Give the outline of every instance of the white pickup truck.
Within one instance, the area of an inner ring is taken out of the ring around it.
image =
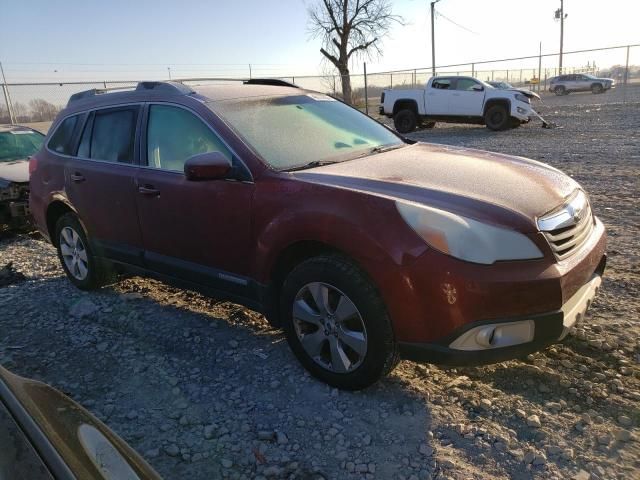
[[[503,130],[518,126],[540,116],[532,109],[531,100],[540,96],[528,90],[508,89],[497,89],[486,83],[472,77],[452,76],[432,77],[423,89],[386,89],[381,94],[380,114],[393,118],[396,130],[401,133],[408,133],[420,125],[426,128],[432,128],[438,120],[442,122],[484,124],[491,130]]]

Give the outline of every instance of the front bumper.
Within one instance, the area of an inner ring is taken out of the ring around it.
[[[427,343],[399,342],[401,356],[407,359],[454,366],[477,365],[489,364],[521,357],[544,348],[563,339],[576,324],[582,322],[599,289],[606,264],[606,254],[591,278],[558,310],[541,314],[508,319],[479,321],[470,323],[459,328],[450,335],[437,342]],[[531,333],[529,338],[523,339],[523,331]]]
[[[520,120],[524,122],[527,122],[533,119],[538,118],[538,114],[534,110],[531,104],[527,104],[523,102],[515,102],[511,110],[511,116]]]

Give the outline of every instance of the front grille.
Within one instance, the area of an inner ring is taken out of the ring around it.
[[[595,226],[595,218],[592,213],[587,197],[582,191],[578,191],[569,202],[553,212],[538,220],[539,228],[545,236],[556,258],[562,260],[568,257],[578,250],[589,238]]]

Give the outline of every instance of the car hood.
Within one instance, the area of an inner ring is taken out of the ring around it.
[[[536,161],[518,157],[472,149],[434,144],[417,143],[410,146],[353,160],[292,173],[296,177],[302,180],[398,199],[413,201],[454,212],[474,219],[507,226],[525,232],[537,231],[536,218],[562,205],[567,197],[580,186],[575,181],[555,168]]]
[[[25,183],[29,182],[28,160],[21,160],[4,163],[0,161],[0,185],[13,182],[18,183]]]
[[[540,99],[540,96],[536,93],[530,90],[526,89],[525,89],[511,88],[513,89],[509,89],[509,91],[513,91],[519,93],[521,93],[529,98],[533,98]]]

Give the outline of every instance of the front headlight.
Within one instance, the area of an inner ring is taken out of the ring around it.
[[[516,100],[518,100],[525,103],[530,103],[530,99],[525,95],[519,93],[515,95]]]
[[[543,254],[529,238],[517,232],[493,226],[442,210],[412,202],[396,201],[396,206],[401,216],[412,229],[431,247],[441,252],[462,260],[482,264],[491,264],[500,260],[520,260],[542,258]]]

